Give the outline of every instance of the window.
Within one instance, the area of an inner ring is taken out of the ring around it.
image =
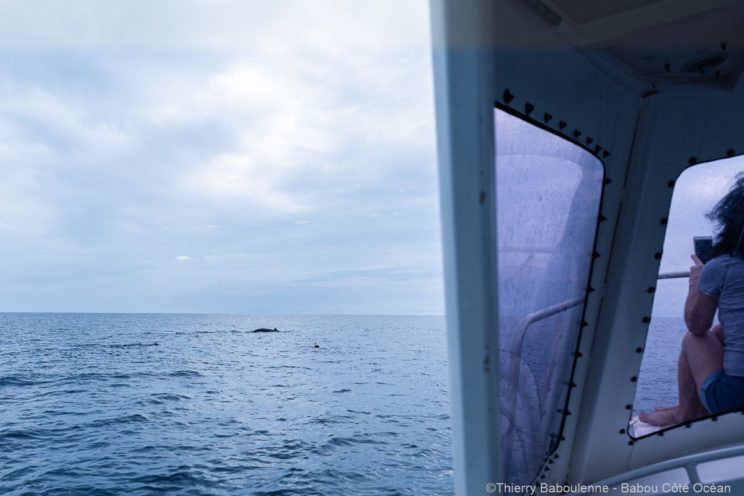
[[[499,282],[499,328],[501,369],[502,427],[502,470],[509,482],[526,483],[534,479],[542,466],[545,454],[555,448],[562,415],[556,412],[563,407],[568,391],[565,382],[569,379],[573,361],[572,353],[577,343],[590,271],[604,173],[602,163],[587,150],[551,132],[531,124],[498,108],[495,112],[498,260]]]
[[[638,415],[643,412],[650,412],[661,406],[678,405],[677,368],[682,339],[687,330],[683,315],[687,295],[694,237],[713,236],[715,225],[706,216],[721,198],[726,195],[735,181],[738,174],[744,171],[744,157],[735,157],[706,163],[687,169],[676,181],[671,206],[651,318],[635,396],[633,412],[629,433],[634,437],[639,437],[659,430],[663,426],[652,426],[639,422]]]

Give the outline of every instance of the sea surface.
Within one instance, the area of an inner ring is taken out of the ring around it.
[[[633,409],[634,414],[645,411],[650,411],[659,406],[675,405],[678,401],[677,376],[677,363],[681,347],[682,338],[687,330],[683,318],[653,317],[649,326],[638,382]]]
[[[0,314],[0,494],[7,495],[244,495],[441,495],[453,493],[444,321],[442,317],[360,316],[301,316],[268,317],[180,314]],[[251,333],[258,327],[279,328],[277,333]]]

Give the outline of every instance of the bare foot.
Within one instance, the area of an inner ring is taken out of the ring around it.
[[[672,405],[670,406],[655,406],[654,411],[659,411],[676,410],[678,407],[678,405]]]
[[[664,426],[673,425],[679,423],[677,416],[677,408],[672,408],[670,409],[659,410],[652,412],[647,412],[639,414],[639,419],[646,424],[657,426]]]

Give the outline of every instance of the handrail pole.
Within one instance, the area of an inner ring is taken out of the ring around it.
[[[684,464],[684,468],[686,472],[690,482],[694,484],[701,482],[699,474],[697,470],[697,465],[693,463]]]
[[[518,338],[514,343],[512,347],[512,353],[510,359],[509,386],[509,390],[507,402],[509,406],[508,415],[508,425],[507,430],[504,436],[504,443],[507,447],[511,444],[511,440],[515,427],[515,418],[517,398],[521,365],[521,356],[523,345],[528,329],[535,323],[572,308],[581,304],[585,301],[585,297],[581,296],[564,301],[529,314],[523,319]]]
[[[680,271],[678,272],[673,272],[663,273],[659,274],[658,278],[659,280],[666,279],[674,279],[689,278],[691,272],[687,271]]]

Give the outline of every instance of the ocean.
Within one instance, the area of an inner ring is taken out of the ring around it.
[[[444,319],[440,317],[376,316],[248,316],[177,314],[12,314],[0,314],[0,484],[2,495],[379,495],[446,495],[453,491]],[[681,319],[654,318],[651,324],[634,403],[634,412],[676,402],[676,361],[683,330]],[[278,333],[252,333],[259,327],[278,328]]]
[[[7,495],[208,495],[446,495],[453,491],[444,319],[440,317],[372,316],[246,316],[175,314],[0,314],[0,494]],[[277,328],[277,333],[251,333],[258,327]]]
[[[636,415],[640,412],[653,410],[656,406],[667,406],[677,404],[678,399],[677,380],[677,363],[681,347],[682,338],[687,330],[683,318],[653,317],[650,323],[640,371],[632,413]]]

